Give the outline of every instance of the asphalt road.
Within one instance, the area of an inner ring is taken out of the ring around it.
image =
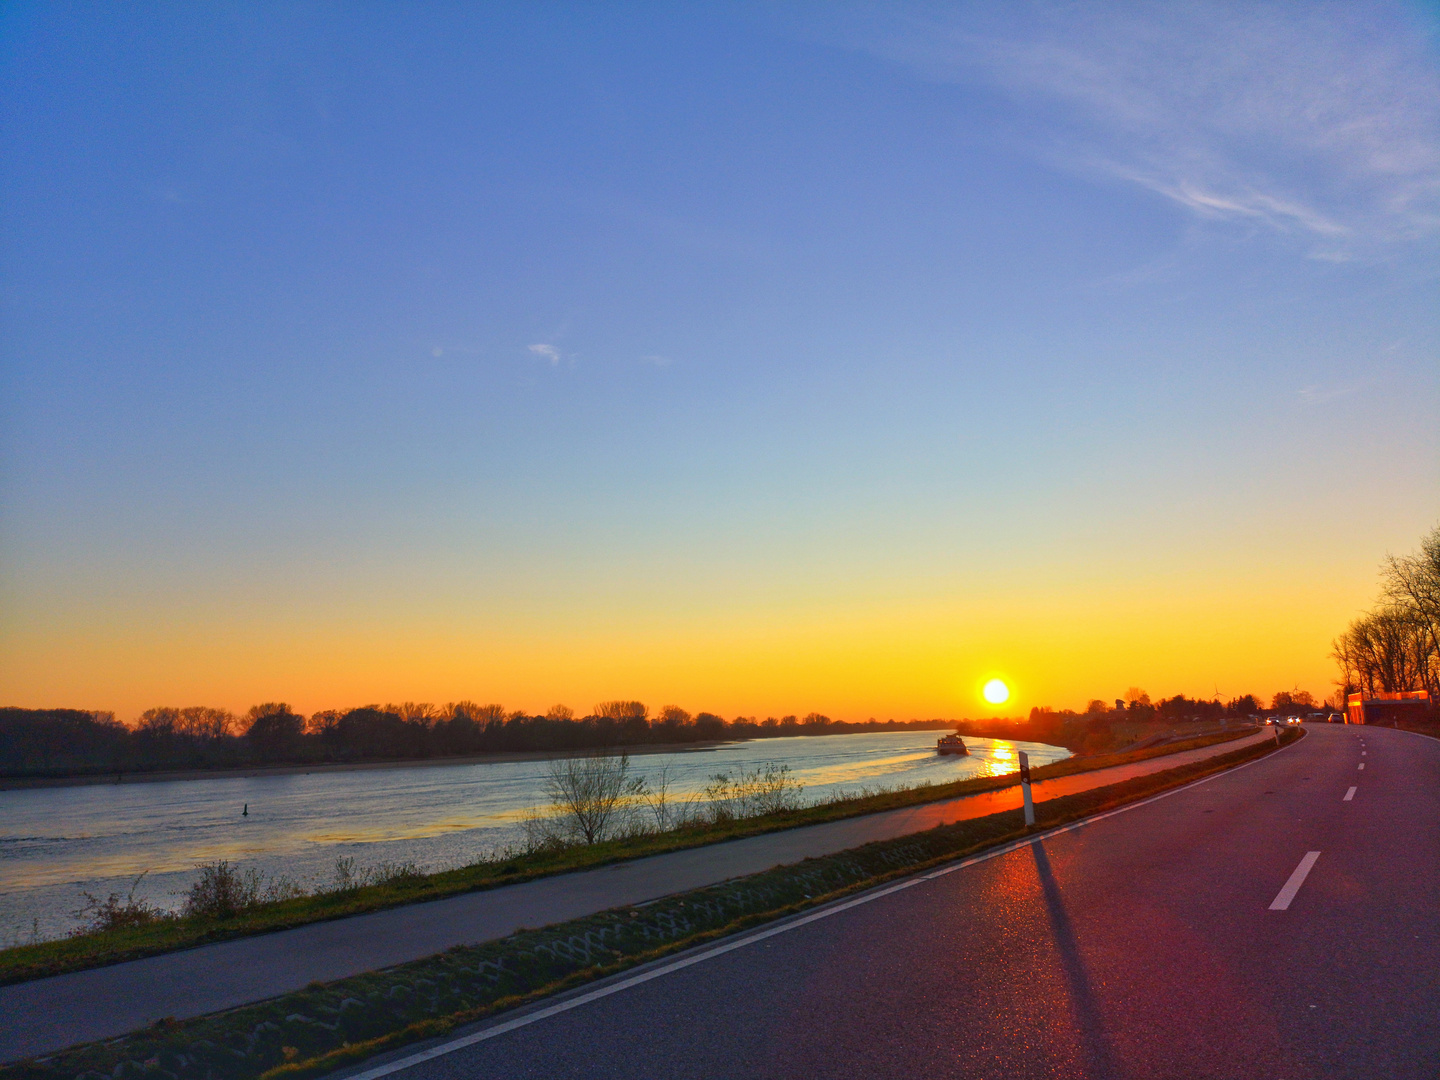
[[[314,980],[329,981],[429,956],[455,945],[498,939],[522,927],[543,927],[620,906],[637,903],[944,824],[1012,809],[1021,804],[1018,785],[997,791],[732,841],[293,929],[0,988],[0,1063],[135,1031],[163,1017],[190,1018],[300,989]],[[1263,732],[1245,739],[1034,784],[1036,800],[1043,801],[1229,752],[1267,735]]]
[[[1167,796],[958,870],[885,890],[737,942],[655,965],[637,986],[633,973],[467,1034],[481,1041],[405,1067],[413,1049],[353,1071],[358,1079],[467,1080],[478,1078],[990,1077],[1425,1078],[1440,1076],[1440,742],[1386,729],[1311,724],[1307,738],[1279,753]]]

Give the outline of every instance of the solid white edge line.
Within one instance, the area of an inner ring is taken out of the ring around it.
[[[1287,910],[1321,853],[1317,851],[1310,851],[1305,855],[1269,906],[1269,910]]]
[[[1145,799],[968,857],[953,864],[876,889],[706,950],[494,1025],[395,1061],[382,1064],[360,1072],[345,1075],[345,1080],[376,1080],[570,1010],[671,973],[879,899],[921,883],[933,880],[1062,834],[1150,804],[1266,760],[1290,748],[1285,745],[1272,753]]]
[[[1357,786],[1350,786],[1342,800],[1343,801],[1352,801],[1357,791]]]

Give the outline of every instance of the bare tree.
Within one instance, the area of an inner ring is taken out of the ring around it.
[[[644,722],[648,716],[648,708],[643,702],[618,700],[598,703],[594,707],[594,715],[600,717],[622,722]]]
[[[401,704],[387,704],[384,711],[398,715],[406,722],[420,723],[427,727],[431,726],[443,716],[442,711],[430,703],[405,702]]]
[[[1422,539],[1419,553],[1403,557],[1389,556],[1382,571],[1386,598],[1391,604],[1409,609],[1416,623],[1423,627],[1427,645],[1421,669],[1422,679],[1433,700],[1440,695],[1440,525]]]
[[[137,726],[138,730],[157,736],[166,737],[174,734],[180,718],[180,710],[173,707],[157,707],[146,710],[139,719]]]
[[[483,727],[492,723],[504,723],[506,712],[503,705],[497,704],[480,705],[467,700],[446,705],[446,710],[452,718],[457,717],[464,717]]]
[[[236,726],[236,718],[226,710],[201,706],[192,706],[187,708],[160,707],[149,709],[142,714],[137,725],[139,730],[161,736],[178,735],[199,739],[213,739],[232,734]]]
[[[673,782],[670,770],[670,764],[666,761],[657,771],[653,771],[650,778],[634,784],[635,794],[649,809],[653,815],[655,828],[660,832],[665,832],[684,821],[686,815],[682,805],[678,813],[669,793]]]
[[[288,704],[272,702],[254,706],[248,711],[246,737],[265,755],[283,754],[289,751],[304,731],[305,721],[291,710]]]
[[[551,763],[546,780],[546,792],[553,806],[558,809],[566,825],[586,844],[594,844],[608,837],[629,800],[640,796],[646,790],[642,779],[631,777],[628,754],[617,755],[597,754],[560,759]]]
[[[1367,694],[1413,690],[1419,686],[1432,687],[1436,676],[1436,655],[1429,627],[1421,615],[1408,605],[1388,604],[1355,620],[1333,644],[1332,656],[1340,667],[1344,685]]]
[[[232,734],[236,726],[236,717],[227,710],[201,706],[193,706],[181,709],[175,726],[177,731],[195,738],[208,739],[218,739]]]
[[[673,731],[689,726],[692,722],[692,715],[686,710],[676,705],[666,705],[660,710],[656,722],[656,726]]]

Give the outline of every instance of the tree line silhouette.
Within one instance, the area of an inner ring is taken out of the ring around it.
[[[465,701],[440,706],[424,703],[373,705],[301,715],[282,702],[256,705],[242,715],[211,707],[148,709],[133,726],[118,722],[113,713],[67,709],[0,708],[0,777],[51,777],[118,774],[165,770],[417,760],[508,752],[585,750],[775,737],[910,730],[956,730],[969,735],[1048,743],[1080,752],[1098,752],[1126,742],[1136,725],[1251,717],[1267,710],[1262,700],[1249,693],[1225,702],[1176,696],[1153,703],[1145,691],[1133,687],[1113,703],[1092,699],[1084,712],[1036,706],[1026,718],[835,721],[820,713],[764,718],[696,713],[669,704],[653,715],[643,702],[604,701],[582,718],[562,704],[536,715]],[[1269,708],[1281,712],[1302,711],[1318,706],[1308,691],[1280,691]]]
[[[1112,702],[1092,698],[1083,712],[1036,705],[1026,718],[959,721],[956,729],[963,735],[1045,743],[1065,747],[1075,752],[1093,753],[1113,749],[1135,739],[1139,725],[1160,727],[1189,722],[1213,723],[1246,720],[1269,713],[1307,712],[1321,706],[1307,690],[1280,691],[1273,695],[1268,709],[1262,698],[1250,693],[1227,700],[1190,698],[1183,694],[1153,702],[1148,692],[1133,686]]]
[[[502,705],[462,701],[441,706],[425,703],[373,705],[301,715],[284,703],[258,704],[241,717],[222,709],[161,707],[147,710],[133,726],[119,723],[113,713],[65,709],[0,708],[0,776],[90,775],[177,769],[221,769],[263,765],[340,763],[456,757],[499,752],[583,750],[656,744],[690,744],[733,739],[954,727],[954,721],[934,720],[843,722],[815,713],[763,719],[741,716],[729,720],[708,711],[695,714],[669,704],[652,716],[645,704],[637,701],[604,701],[582,718],[561,704],[538,716],[504,709]]]

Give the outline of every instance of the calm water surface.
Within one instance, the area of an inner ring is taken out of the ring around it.
[[[544,801],[546,760],[400,767],[354,771],[0,791],[0,944],[57,937],[76,926],[85,894],[126,893],[143,872],[136,894],[168,908],[176,907],[198,864],[222,858],[312,887],[330,884],[337,857],[354,857],[358,867],[412,860],[431,870],[471,863],[521,839],[523,815]],[[1025,749],[1037,766],[1069,756],[1069,751],[1049,745],[966,738],[971,757],[940,757],[933,752],[937,731],[758,739],[717,748],[632,757],[634,772],[653,781],[663,768],[669,774],[671,795],[681,800],[699,793],[715,773],[772,762],[788,765],[808,801],[823,801],[862,787],[888,787],[1013,772],[1016,749]]]

